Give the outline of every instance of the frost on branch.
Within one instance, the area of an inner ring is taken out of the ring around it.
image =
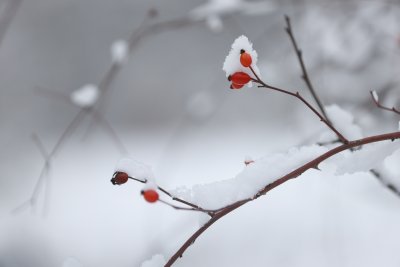
[[[165,265],[166,261],[163,255],[159,254],[153,255],[151,259],[146,261],[141,264],[141,267],[161,267]]]
[[[259,190],[309,161],[327,151],[327,148],[320,146],[314,145],[312,146],[306,146],[298,148],[293,148],[285,153],[279,153],[266,156],[255,161],[247,166],[234,178],[206,184],[196,185],[191,188],[184,187],[175,189],[171,193],[176,196],[207,209],[217,209],[228,205],[234,202],[254,196]]]
[[[352,114],[338,106],[339,105],[334,104],[326,107],[326,112],[329,118],[332,123],[337,129],[340,132],[349,139],[354,140],[359,139],[363,137],[361,128],[354,123],[354,118]],[[336,136],[332,131],[326,131],[319,137],[319,142],[329,142],[338,138]]]
[[[260,76],[260,72],[257,66],[257,60],[258,56],[256,51],[254,50],[252,45],[246,36],[242,35],[237,38],[232,44],[231,49],[229,53],[225,59],[223,66],[223,70],[226,72],[226,78],[235,73],[242,72],[247,74],[250,76],[254,76],[249,68],[242,65],[240,61],[240,57],[243,50],[251,56],[252,60],[251,66],[257,75]]]
[[[98,87],[92,84],[88,84],[78,89],[71,93],[70,98],[72,103],[77,106],[83,108],[88,108],[94,105],[99,97],[99,92],[100,94]]]

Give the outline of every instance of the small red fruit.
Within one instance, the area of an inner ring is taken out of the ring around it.
[[[249,67],[252,63],[252,58],[250,54],[245,52],[244,50],[241,50],[240,60],[241,64],[245,67]]]
[[[251,78],[247,73],[241,72],[236,72],[228,77],[233,84],[242,85],[244,85],[250,82]]]
[[[232,89],[240,89],[245,85],[235,84],[237,83],[232,83],[230,87]]]
[[[127,182],[129,177],[127,173],[123,172],[116,172],[114,176],[111,180],[112,184],[115,185],[119,185],[123,184]]]
[[[147,202],[153,203],[157,201],[159,199],[159,195],[155,190],[151,189],[143,191],[142,190],[142,194],[144,198]]]

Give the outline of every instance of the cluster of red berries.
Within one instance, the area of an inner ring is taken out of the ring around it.
[[[152,189],[149,189],[141,191],[141,193],[146,201],[150,203],[154,203],[155,202],[159,199],[159,195],[156,190]],[[129,178],[129,176],[127,173],[123,172],[116,172],[111,180],[111,183],[114,185],[119,185],[123,184],[127,182]]]
[[[246,84],[251,81],[251,77],[246,73],[242,72],[236,72],[233,74],[228,76],[228,80],[232,82],[231,86],[229,87],[232,89],[239,89],[243,87]],[[240,61],[243,67],[250,67],[252,63],[252,58],[250,54],[246,52],[243,49],[239,52],[241,53],[240,57]]]

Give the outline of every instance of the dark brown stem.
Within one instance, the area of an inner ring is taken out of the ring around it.
[[[203,209],[203,208],[199,206],[179,198],[173,195],[165,189],[157,185],[157,189],[169,197],[173,200],[181,203],[186,205],[190,207],[189,209],[185,208],[178,207],[168,203],[162,201],[163,203],[168,205],[176,209],[186,210],[190,210],[202,212],[206,213],[212,217],[213,217],[217,210],[215,210]],[[144,184],[147,183],[147,180],[142,180],[134,177],[128,176],[128,178]]]
[[[193,235],[188,238],[175,254],[174,253],[165,265],[165,267],[172,266],[179,257],[182,257],[183,253],[194,243],[196,239],[212,225],[221,218],[245,204],[256,199],[282,184],[301,175],[301,174],[310,169],[317,167],[321,162],[339,153],[348,149],[357,147],[359,146],[382,141],[400,139],[400,132],[393,132],[385,134],[367,137],[359,140],[350,141],[335,148],[330,150],[293,171],[276,180],[273,183],[269,184],[260,190],[257,194],[250,198],[238,201],[226,207],[221,209],[204,225],[196,231]]]
[[[374,103],[378,108],[388,111],[393,112],[400,115],[400,110],[395,108],[395,107],[390,108],[383,105],[377,100],[379,99],[375,99],[373,92],[374,91],[370,91],[371,97]]]
[[[260,84],[259,88],[260,87],[262,87],[277,91],[297,98],[301,101],[315,114],[319,117],[321,121],[327,125],[338,137],[341,141],[345,144],[349,142],[330,122],[326,120],[324,116],[322,115],[310,104],[299,94],[299,92],[294,93],[286,90],[271,86],[267,84],[259,78],[259,76],[255,73],[254,69],[250,66],[250,69],[256,78],[257,79],[253,79],[253,81]]]
[[[302,54],[302,52],[298,47],[296,40],[293,33],[289,16],[285,15],[286,27],[285,29],[290,38],[291,42],[293,46],[299,62],[302,72],[302,78],[306,84],[309,90],[317,104],[322,114],[326,120],[330,123],[329,119],[325,111],[324,107],[315,90],[312,84],[305,66]]]

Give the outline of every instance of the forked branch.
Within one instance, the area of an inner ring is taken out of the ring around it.
[[[316,115],[318,116],[321,121],[325,124],[337,135],[341,142],[345,144],[349,142],[328,120],[320,113],[306,100],[301,96],[299,92],[294,93],[287,90],[275,87],[267,84],[262,80],[259,77],[251,66],[250,65],[250,69],[256,78],[251,80],[261,85],[257,86],[269,89],[283,93],[294,97],[298,99],[304,103],[307,107],[309,109]]]
[[[378,95],[377,95],[376,91],[370,91],[370,94],[373,101],[375,105],[379,108],[383,110],[389,111],[397,114],[400,115],[400,110],[395,108],[395,107],[390,108],[381,104],[379,101]]]

